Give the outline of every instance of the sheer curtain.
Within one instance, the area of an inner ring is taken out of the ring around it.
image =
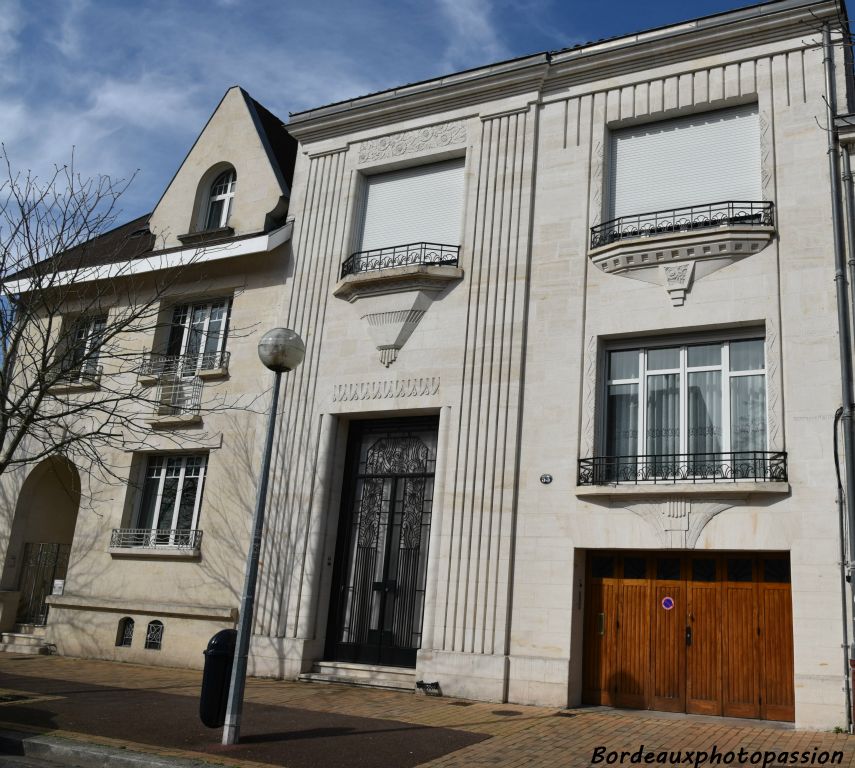
[[[721,371],[688,372],[688,452],[691,456],[689,471],[696,474],[709,474],[721,460],[719,455],[722,450],[723,424],[721,378]]]
[[[653,475],[667,477],[672,475],[675,470],[674,460],[665,457],[679,452],[679,373],[651,375],[647,377],[647,409],[646,454],[658,457],[650,466],[650,470]]]
[[[635,479],[636,463],[634,459],[638,450],[638,384],[633,384],[609,385],[607,409],[608,419],[606,434],[606,455],[612,457],[604,468],[606,475],[604,480],[627,479]]]
[[[733,376],[730,381],[731,393],[731,451],[766,451],[766,413],[765,376],[761,375]],[[762,457],[748,455],[734,457],[734,471],[738,476],[753,477],[762,476],[765,472],[765,463]]]

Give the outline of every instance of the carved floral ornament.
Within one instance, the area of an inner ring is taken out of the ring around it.
[[[461,120],[398,133],[362,142],[359,147],[358,162],[363,163],[406,156],[428,150],[465,145],[467,140],[467,134],[465,122]]]

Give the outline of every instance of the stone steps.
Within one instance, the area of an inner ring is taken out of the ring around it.
[[[0,652],[9,652],[22,654],[39,655],[48,655],[51,651],[50,647],[47,643],[43,634],[34,634],[14,632],[0,633]]]
[[[415,671],[407,668],[367,665],[342,662],[319,662],[314,664],[311,672],[301,674],[298,679],[303,682],[330,683],[413,692],[415,688]]]

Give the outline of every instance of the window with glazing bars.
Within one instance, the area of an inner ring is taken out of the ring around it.
[[[190,539],[189,532],[197,529],[203,490],[207,459],[206,455],[155,455],[148,458],[135,528],[154,531],[154,545],[187,545]]]
[[[236,186],[236,173],[232,168],[220,174],[213,182],[210,189],[205,226],[206,230],[225,227],[228,222]]]
[[[183,372],[192,375],[195,371],[222,367],[222,355],[225,350],[231,305],[231,299],[219,298],[192,304],[177,305],[173,310],[166,352],[168,358],[180,361]]]
[[[720,342],[613,350],[607,353],[606,410],[602,447],[606,456],[664,456],[676,454],[709,454],[746,451],[765,451],[767,442],[766,387],[764,339],[755,338]]]
[[[97,371],[98,362],[101,351],[101,346],[107,323],[107,314],[102,315],[78,317],[72,323],[67,341],[68,347],[63,359],[63,371],[79,375],[94,375]]]

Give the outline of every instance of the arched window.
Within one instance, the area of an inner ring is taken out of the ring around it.
[[[145,645],[146,649],[160,650],[161,648],[164,630],[164,626],[162,622],[155,620],[148,623]]]
[[[236,173],[234,169],[229,169],[218,175],[212,184],[209,194],[205,230],[221,228],[226,226],[229,218],[232,201],[235,193],[236,181]]]
[[[116,647],[129,647],[132,645],[132,641],[134,629],[134,620],[129,617],[124,617],[119,621],[116,642]]]

